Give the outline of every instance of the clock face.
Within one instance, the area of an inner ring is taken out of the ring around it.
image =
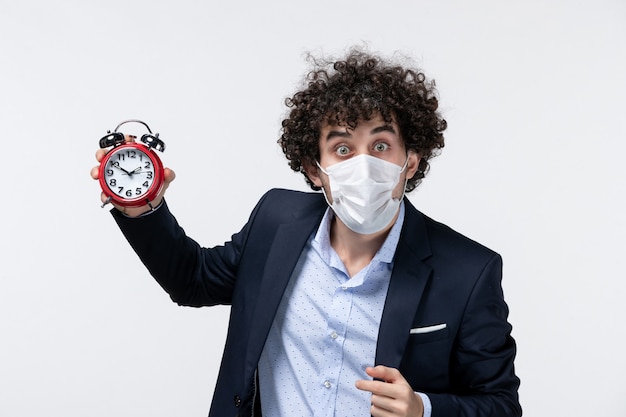
[[[162,181],[162,167],[158,158],[142,145],[122,145],[110,151],[102,162],[100,175],[103,191],[116,202],[125,205],[136,202],[140,205],[146,204],[146,200],[152,200],[159,191]]]

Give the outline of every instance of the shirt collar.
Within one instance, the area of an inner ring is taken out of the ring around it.
[[[383,244],[377,252],[371,262],[392,263],[399,240],[405,216],[405,204],[402,200],[399,207],[399,214]],[[326,263],[331,265],[331,261],[330,228],[334,215],[332,209],[328,207],[313,239],[312,246]]]

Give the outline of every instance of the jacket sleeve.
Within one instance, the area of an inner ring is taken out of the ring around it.
[[[164,202],[156,211],[138,218],[128,218],[116,209],[110,211],[125,237],[153,277],[170,296],[172,300],[180,305],[192,306],[196,307],[231,303],[239,262],[247,240],[250,225],[257,213],[260,202],[251,215],[250,220],[239,233],[234,234],[229,242],[212,248],[203,248],[195,241],[187,236]]]
[[[518,398],[519,381],[514,371],[514,360],[516,352],[515,343],[511,336],[511,327],[508,321],[508,308],[504,300],[501,284],[502,261],[500,255],[495,255],[488,263],[477,280],[466,304],[460,328],[451,357],[451,373],[452,391],[456,394],[436,393],[428,393],[432,406],[432,417],[452,416],[495,417],[522,416]]]

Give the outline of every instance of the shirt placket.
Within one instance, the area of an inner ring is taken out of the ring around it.
[[[326,417],[330,417],[334,416],[335,402],[337,397],[338,383],[342,367],[343,355],[343,349],[347,331],[347,327],[352,308],[353,298],[353,293],[347,284],[340,284],[336,289],[332,297],[332,303],[327,315],[326,326],[326,334],[324,344],[324,361],[320,369],[320,373],[318,378],[321,390],[321,397],[322,403],[326,405],[320,408],[320,415]]]

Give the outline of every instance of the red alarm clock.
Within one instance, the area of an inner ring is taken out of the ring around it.
[[[108,197],[102,207],[110,202],[125,207],[137,207],[151,204],[163,188],[164,180],[163,165],[155,150],[162,152],[165,148],[164,142],[160,139],[158,133],[153,134],[147,124],[139,120],[127,120],[120,123],[111,134],[109,130],[106,136],[100,139],[99,144],[101,148],[113,147],[101,161],[99,169],[99,180],[103,193]],[[124,134],[117,130],[126,123],[140,123],[150,132],[141,136],[140,143],[134,142],[126,143]]]

